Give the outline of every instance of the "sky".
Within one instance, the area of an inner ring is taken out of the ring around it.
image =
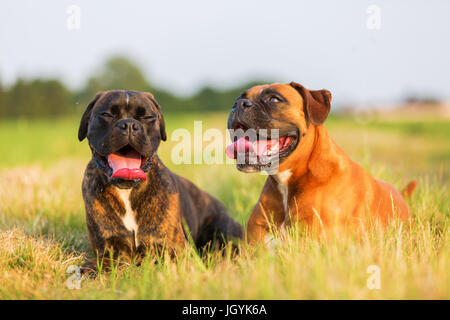
[[[108,57],[119,54],[128,56],[139,64],[152,84],[179,94],[190,94],[204,85],[226,88],[239,85],[252,79],[273,79],[280,82],[296,81],[311,89],[326,88],[332,92],[334,101],[357,103],[386,103],[401,100],[405,95],[432,96],[450,101],[450,1],[380,0],[340,0],[297,1],[235,0],[149,1],[129,0],[125,1],[3,0],[0,6],[0,80],[7,85],[13,83],[17,77],[58,77],[72,88],[80,88]],[[74,4],[80,10],[78,25],[70,8]]]

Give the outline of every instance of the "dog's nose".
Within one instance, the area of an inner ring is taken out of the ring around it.
[[[122,119],[124,120],[120,120],[117,124],[117,126],[122,133],[132,133],[134,134],[139,132],[142,130],[142,126],[141,125],[138,121],[131,119]]]
[[[245,108],[253,106],[253,102],[251,100],[247,99],[238,99],[236,102],[236,107],[239,108]]]

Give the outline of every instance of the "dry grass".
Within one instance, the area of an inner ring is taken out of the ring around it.
[[[95,279],[83,279],[80,290],[68,290],[66,269],[71,265],[79,265],[87,255],[92,254],[87,237],[80,184],[88,155],[64,153],[52,162],[35,157],[36,161],[11,166],[12,158],[0,167],[0,277],[0,299],[199,299],[402,299],[446,299],[450,298],[449,265],[449,212],[447,159],[435,162],[424,160],[421,150],[445,154],[445,140],[425,137],[413,137],[405,140],[415,145],[410,148],[401,134],[373,128],[362,129],[347,124],[331,123],[330,129],[339,144],[374,174],[401,187],[412,177],[419,179],[419,187],[410,201],[415,223],[411,228],[393,225],[387,230],[373,230],[360,239],[342,238],[324,241],[297,228],[290,229],[287,236],[276,237],[270,249],[242,247],[240,256],[233,258],[216,254],[201,259],[193,248],[188,247],[183,255],[176,261],[165,260],[155,264],[150,256],[141,267],[125,266],[108,273],[103,273]],[[174,170],[188,177],[223,201],[230,213],[244,224],[258,196],[265,177],[238,173],[232,166],[174,166],[170,164],[170,143],[161,149],[163,160]],[[371,290],[366,286],[369,275],[366,269],[371,265],[378,265],[381,273],[381,290]],[[411,155],[401,163],[397,158],[402,154]],[[213,125],[221,117],[211,117]],[[369,137],[366,141],[362,138],[365,133]],[[396,162],[398,166],[386,166]],[[211,185],[211,179],[218,182]]]

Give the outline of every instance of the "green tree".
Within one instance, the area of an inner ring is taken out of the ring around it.
[[[2,84],[0,80],[0,118],[6,117],[6,94]]]
[[[93,98],[97,92],[102,91],[116,89],[123,89],[141,91],[149,91],[150,86],[138,66],[126,58],[121,56],[117,56],[107,60],[98,73],[89,78],[84,89],[79,92],[76,98],[83,106]]]
[[[90,100],[94,97],[97,92],[113,89],[120,89],[152,92],[165,112],[208,111],[225,111],[230,110],[233,103],[240,93],[256,84],[256,81],[247,84],[224,90],[207,86],[202,88],[196,93],[190,96],[178,96],[167,90],[160,88],[149,83],[143,73],[137,65],[123,56],[115,56],[106,61],[97,72],[90,76],[83,88],[76,92],[71,92],[60,81],[53,79],[44,80],[40,79],[28,80],[19,78],[10,88],[6,89],[0,84],[0,117],[51,117],[69,115],[74,113],[81,114]]]
[[[54,117],[68,114],[74,111],[71,101],[71,93],[60,81],[52,79],[48,80],[37,79],[31,80],[18,79],[14,85],[8,90],[4,112],[5,116],[10,117],[28,117],[32,118],[43,117]]]

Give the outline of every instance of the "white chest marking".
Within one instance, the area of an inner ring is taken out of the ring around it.
[[[286,170],[277,174],[277,185],[278,189],[282,196],[283,202],[283,206],[285,214],[289,213],[288,212],[288,180],[292,174],[290,170]]]
[[[131,191],[131,189],[117,189],[118,194],[123,203],[124,203],[126,211],[125,216],[123,216],[122,221],[126,229],[133,232],[134,233],[134,237],[136,248],[138,245],[137,233],[138,231],[138,226],[136,222],[135,215],[131,207],[130,201],[129,199]]]

